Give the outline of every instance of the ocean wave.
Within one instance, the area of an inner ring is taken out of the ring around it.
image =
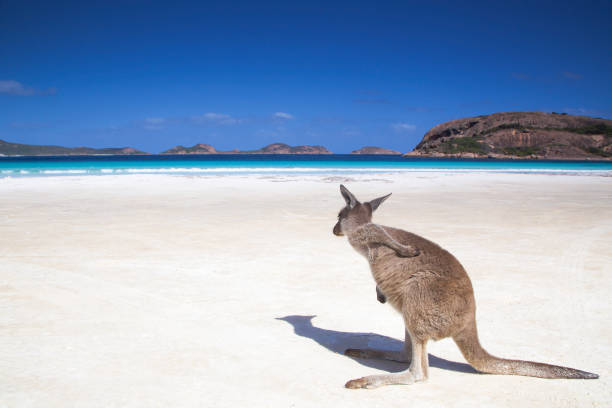
[[[395,167],[268,167],[210,167],[206,168],[196,167],[164,167],[160,168],[99,168],[77,169],[43,169],[39,168],[25,169],[6,169],[0,170],[0,177],[41,176],[102,175],[151,174],[208,174],[212,175],[231,174],[309,174],[317,175],[324,174],[357,174],[390,173],[420,173],[424,172],[431,173],[472,173],[476,172],[495,173],[521,173],[603,175],[612,176],[612,169],[581,169],[529,168],[482,167],[464,168],[442,167],[438,168],[432,167],[413,167],[409,168]]]
[[[81,169],[72,169],[68,170],[45,170],[41,171],[41,173],[46,174],[87,174],[89,170]]]

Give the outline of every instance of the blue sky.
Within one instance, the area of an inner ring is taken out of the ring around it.
[[[484,2],[372,2],[174,2],[130,1],[83,2],[0,0],[0,139],[17,143],[104,147],[130,146],[155,153],[180,144],[208,143],[221,150],[258,148],[273,142],[323,145],[336,153],[346,153],[366,145],[382,146],[405,152],[411,150],[431,127],[448,120],[497,112],[521,110],[557,112],[612,118],[612,1],[551,2],[531,1]]]

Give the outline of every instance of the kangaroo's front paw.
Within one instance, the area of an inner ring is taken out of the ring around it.
[[[386,301],[386,297],[380,289],[376,285],[376,290],[377,298],[379,302],[384,304]]]
[[[367,378],[363,377],[361,378],[355,379],[348,381],[345,385],[346,388],[350,389],[354,389],[367,388],[369,384],[369,382]]]
[[[405,247],[407,248],[402,248],[398,253],[399,256],[404,257],[415,257],[419,255],[420,255],[420,251],[416,248],[412,247]]]

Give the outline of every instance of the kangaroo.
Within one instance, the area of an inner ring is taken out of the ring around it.
[[[352,357],[384,359],[410,363],[409,368],[402,372],[383,375],[373,375],[351,380],[346,383],[346,388],[373,388],[394,384],[411,384],[428,379],[428,356],[426,346],[428,341],[451,337],[455,341],[466,360],[476,370],[484,373],[520,375],[544,378],[596,379],[599,375],[575,369],[528,361],[502,359],[491,355],[479,344],[475,315],[475,300],[471,282],[465,270],[454,256],[436,244],[415,234],[402,230],[372,223],[372,214],[391,194],[361,204],[348,189],[341,184],[340,191],[347,205],[338,213],[338,221],[332,230],[336,236],[346,236],[351,246],[368,260],[373,277],[376,283],[377,297],[382,302],[386,301],[403,316],[405,328],[405,339],[403,351],[399,352],[371,349],[346,349],[345,354]]]

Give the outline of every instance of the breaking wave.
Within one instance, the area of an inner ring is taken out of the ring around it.
[[[362,174],[385,173],[408,173],[423,172],[446,173],[450,172],[457,173],[471,173],[475,172],[500,173],[569,174],[612,176],[612,169],[569,169],[547,168],[515,168],[493,167],[454,168],[449,166],[437,168],[433,167],[413,167],[409,168],[395,167],[211,167],[207,168],[201,167],[126,168],[98,168],[76,169],[44,169],[40,168],[18,169],[0,169],[0,177],[72,176],[79,175],[118,175],[141,174],[173,174],[178,175],[183,174],[190,175],[255,174],[282,174],[286,175],[295,174]]]

